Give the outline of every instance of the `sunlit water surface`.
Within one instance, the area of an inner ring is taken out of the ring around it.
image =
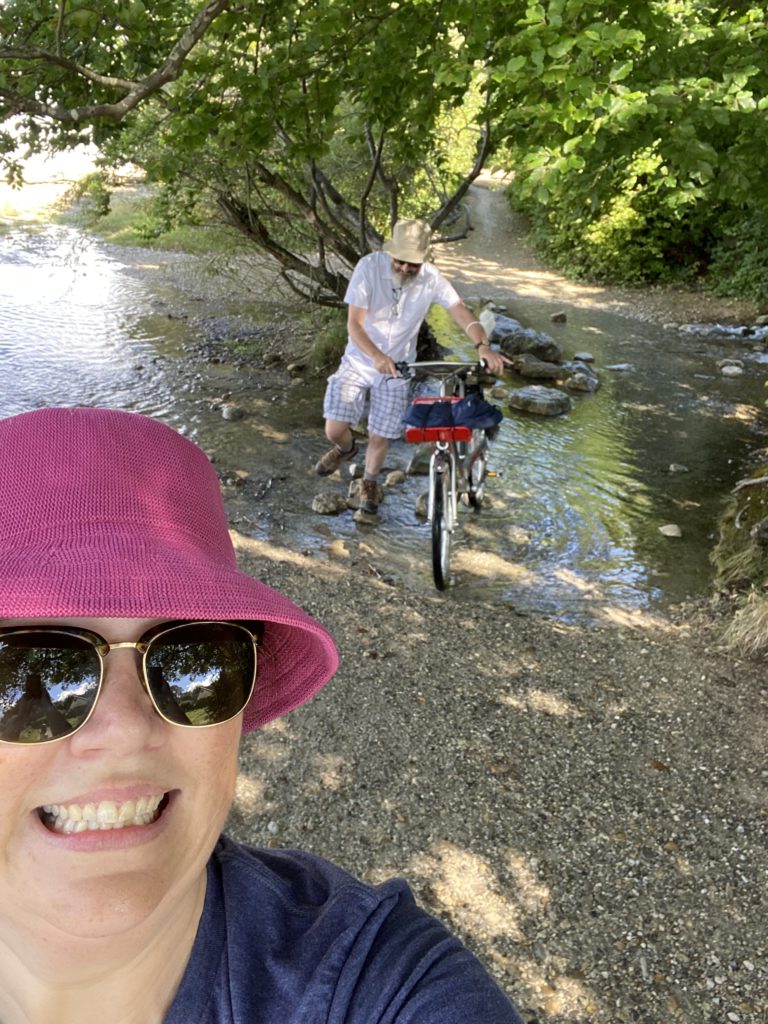
[[[756,412],[762,405],[766,358],[749,340],[692,336],[615,316],[569,307],[567,325],[551,324],[552,304],[516,299],[507,312],[525,324],[552,335],[569,353],[590,351],[603,385],[596,395],[575,395],[570,414],[553,420],[519,415],[507,410],[491,458],[500,476],[488,482],[489,502],[479,515],[465,510],[454,548],[452,600],[488,595],[521,610],[536,609],[567,618],[587,618],[604,609],[649,609],[706,593],[710,585],[709,555],[725,498],[762,442]],[[345,486],[313,477],[310,466],[324,449],[321,428],[322,383],[288,388],[284,395],[262,395],[258,364],[249,371],[193,358],[204,315],[247,317],[247,303],[231,301],[212,310],[199,302],[189,315],[190,296],[141,273],[141,262],[157,263],[157,254],[114,249],[67,228],[29,232],[14,229],[0,237],[0,351],[3,369],[0,414],[8,415],[48,404],[107,405],[155,415],[198,440],[215,458],[222,474],[242,468],[249,476],[248,500],[232,492],[231,508],[237,529],[258,539],[327,557],[340,550],[377,573],[431,593],[428,527],[413,514],[426,479],[414,476],[387,496],[375,531],[354,525],[350,512],[334,518],[315,515],[309,506],[314,492]],[[442,340],[458,357],[471,358],[471,350],[441,315],[432,320]],[[246,419],[232,424],[222,419],[218,397],[230,396],[247,410]],[[730,381],[719,374],[717,360],[734,355],[745,361],[745,376]],[[404,442],[392,447],[389,468],[405,467],[412,452]],[[679,524],[683,538],[669,540],[658,529],[665,524]],[[260,511],[258,496],[269,491],[274,501]],[[607,369],[614,364],[630,364],[631,369]]]

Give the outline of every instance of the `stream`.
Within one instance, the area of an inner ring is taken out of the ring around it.
[[[570,621],[658,609],[707,594],[711,584],[710,556],[721,510],[733,485],[749,470],[749,456],[764,443],[760,418],[768,369],[764,347],[739,336],[695,335],[545,298],[510,296],[505,312],[525,325],[553,336],[567,353],[591,351],[602,386],[595,395],[574,395],[572,412],[555,420],[524,416],[507,409],[490,464],[500,475],[488,483],[489,502],[479,515],[465,509],[454,550],[455,579],[448,600],[496,599],[521,612],[540,611]],[[310,468],[325,448],[321,414],[324,381],[290,381],[287,374],[211,360],[202,356],[201,338],[212,316],[240,325],[261,308],[255,296],[237,298],[219,281],[213,301],[203,270],[188,257],[116,248],[68,227],[25,228],[11,226],[0,237],[0,352],[3,369],[0,415],[6,416],[48,404],[109,405],[156,416],[195,439],[216,459],[235,529],[264,543],[326,559],[343,559],[365,571],[432,595],[428,527],[414,515],[415,500],[425,488],[425,477],[411,477],[387,494],[376,529],[356,526],[350,513],[325,518],[310,511],[313,494],[346,485],[316,478]],[[472,358],[472,348],[439,310],[430,319],[440,339],[458,358]],[[730,380],[720,374],[716,362],[729,356],[744,360],[744,375]],[[387,468],[404,468],[412,453],[403,442],[392,445]],[[246,412],[234,422],[222,417],[222,401],[231,401]],[[199,296],[193,282],[179,290],[179,265],[188,276],[200,275]],[[683,536],[669,539],[658,528],[678,524]],[[550,322],[555,309],[568,313],[565,325]]]

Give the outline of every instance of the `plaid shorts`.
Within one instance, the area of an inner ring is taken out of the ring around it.
[[[366,398],[370,400],[367,425],[369,433],[392,440],[400,438],[403,432],[403,419],[410,401],[410,380],[397,378],[387,378],[377,385],[372,386],[353,377],[337,373],[328,378],[323,411],[325,418],[347,423],[352,427],[356,426],[365,412]]]

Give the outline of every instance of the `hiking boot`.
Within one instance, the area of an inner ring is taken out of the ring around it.
[[[364,512],[373,515],[377,514],[379,502],[379,490],[377,481],[362,479],[360,486],[360,492],[359,509]]]
[[[338,445],[333,445],[317,463],[314,468],[316,473],[321,476],[326,476],[330,475],[338,469],[343,463],[357,454],[358,450],[358,445],[353,442],[352,448],[347,451],[342,450]]]

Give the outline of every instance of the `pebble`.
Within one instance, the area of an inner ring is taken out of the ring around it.
[[[658,528],[660,533],[661,533],[665,536],[672,538],[677,538],[682,537],[682,531],[678,524],[666,524]]]

